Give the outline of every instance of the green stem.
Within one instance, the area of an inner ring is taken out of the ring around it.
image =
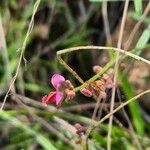
[[[74,91],[76,92],[85,87],[89,85],[89,83],[93,82],[94,81],[107,71],[114,63],[115,61],[115,59],[113,59],[107,63],[102,69],[103,70],[99,70],[101,71],[99,72],[91,78],[85,82],[81,85],[75,88]]]

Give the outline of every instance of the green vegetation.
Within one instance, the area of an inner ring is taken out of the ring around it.
[[[34,19],[34,26],[30,25],[32,30],[26,42],[26,46],[15,82],[12,86],[5,103],[4,110],[0,110],[0,149],[6,150],[29,149],[60,150],[81,149],[86,148],[84,144],[84,139],[88,129],[94,125],[110,111],[111,89],[106,90],[107,97],[105,101],[101,101],[98,112],[96,113],[95,120],[91,120],[97,102],[94,98],[82,96],[79,91],[73,99],[68,104],[63,101],[61,109],[57,109],[55,105],[51,104],[46,107],[42,104],[42,97],[54,90],[50,83],[51,77],[54,73],[60,73],[74,85],[76,91],[80,90],[82,84],[63,66],[59,62],[56,56],[57,50],[78,46],[93,45],[116,47],[116,36],[118,37],[124,1],[118,0],[111,0],[107,3],[108,7],[107,11],[110,31],[111,35],[111,42],[107,43],[108,40],[105,31],[105,27],[102,10],[105,0],[80,0],[76,1],[50,0],[41,0]],[[27,0],[1,0],[0,3],[0,104],[1,106],[15,74],[22,51],[21,47],[24,41],[35,7],[36,0],[29,1]],[[111,137],[112,137],[111,150],[121,150],[146,149],[150,148],[150,123],[149,121],[150,115],[148,111],[150,102],[148,94],[139,98],[114,114]],[[130,3],[127,16],[134,26],[124,30],[125,34],[123,39],[127,40],[132,33],[135,25],[141,22],[128,46],[123,40],[122,49],[126,50],[138,56],[149,59],[150,37],[150,20],[147,12],[145,16],[142,15],[146,9],[150,12],[150,1],[135,0]],[[102,74],[114,66],[116,56],[114,51],[109,50],[107,51],[90,50],[86,51],[81,51],[71,52],[62,56],[63,60],[85,81],[90,79],[95,80]],[[118,80],[116,86],[115,108],[117,108],[120,104],[149,89],[149,64],[143,63],[144,67],[140,69],[141,76],[137,79],[138,82],[130,80],[131,73],[135,68],[135,78],[139,71],[135,64],[139,62],[132,57],[120,54],[118,74]],[[107,149],[107,137],[109,126],[107,120],[90,133],[88,141],[89,150]],[[85,128],[81,140],[76,132],[74,124],[79,123]],[[91,68],[95,65],[100,65],[104,70],[95,76]],[[147,101],[145,106],[140,100]],[[121,67],[122,63],[126,67]],[[117,90],[121,91],[118,94]],[[129,23],[127,20],[127,27]]]

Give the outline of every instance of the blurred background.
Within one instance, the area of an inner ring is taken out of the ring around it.
[[[61,73],[65,78],[70,80],[75,87],[81,84],[57,61],[56,52],[62,49],[76,46],[87,45],[110,46],[116,47],[117,43],[124,6],[124,2],[117,0],[112,2],[103,0],[41,0],[38,10],[35,16],[34,26],[29,38],[23,60],[15,83],[8,97],[4,107],[5,112],[0,112],[0,149],[5,150],[16,150],[27,149],[32,150],[43,149],[47,149],[51,150],[56,149],[64,150],[75,149],[80,149],[78,144],[74,144],[77,137],[75,129],[73,125],[80,122],[85,128],[89,126],[96,102],[93,98],[87,98],[78,93],[74,99],[68,104],[63,103],[62,108],[57,110],[53,104],[45,108],[40,101],[43,96],[53,90],[49,80],[54,73]],[[1,105],[15,73],[20,55],[20,48],[24,40],[30,21],[33,12],[34,0],[0,0],[0,105]],[[132,103],[116,113],[113,121],[112,138],[112,150],[120,149],[124,150],[137,149],[141,149],[150,150],[150,93],[141,97],[140,101]],[[146,59],[150,60],[150,4],[149,0],[130,1],[123,36],[122,49],[130,51]],[[115,108],[121,103],[133,97],[139,93],[150,88],[150,66],[144,63],[129,57],[125,57],[120,64],[119,71],[115,102]],[[109,61],[115,57],[114,51],[105,51],[89,50],[75,52],[63,55],[63,58],[71,67],[75,71],[86,81],[94,75],[92,69],[93,65],[105,66]],[[107,142],[108,120],[101,125],[99,129],[94,131],[90,137],[90,150],[106,149]],[[102,116],[105,116],[109,111],[110,107],[111,89],[107,91],[107,98],[102,107]]]

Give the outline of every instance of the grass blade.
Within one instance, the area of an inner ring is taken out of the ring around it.
[[[20,121],[14,117],[13,117],[8,113],[6,111],[2,111],[1,109],[0,114],[0,118],[1,118],[8,121],[13,125],[16,127],[17,127],[26,131],[28,134],[33,136],[42,147],[46,150],[57,150],[50,142],[50,141],[41,134],[36,132],[32,129],[26,125],[24,124]]]
[[[144,127],[145,127],[143,119],[140,111],[140,107],[138,101],[136,101],[131,103],[127,106],[129,106],[129,110],[130,110],[134,126],[138,134],[143,135],[144,133]],[[125,74],[121,71],[119,71],[119,77],[121,80],[121,84],[124,91],[127,99],[130,99],[136,95],[134,91],[134,89],[130,83],[129,82]]]
[[[142,53],[143,48],[148,42],[150,38],[150,23],[149,25],[144,31],[138,41],[135,48],[135,53],[138,55],[140,55],[141,51]]]
[[[142,0],[134,0],[134,4],[136,13],[141,15],[142,13]]]

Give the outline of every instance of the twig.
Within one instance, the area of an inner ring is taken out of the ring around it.
[[[105,104],[104,101],[106,100],[103,100],[100,106],[98,113],[98,120],[100,120],[102,113],[103,109],[107,109],[111,106],[109,104],[109,107],[105,107],[104,104]],[[115,107],[115,106],[114,105],[114,107]]]
[[[98,111],[100,104],[102,99],[100,95],[97,99],[97,101],[93,112],[92,119],[93,120],[95,120],[96,115]]]
[[[82,85],[84,83],[83,79],[67,64],[64,60],[63,62],[63,59],[58,55],[57,54],[57,58],[60,63],[61,64],[75,77]]]
[[[57,55],[61,55],[67,53],[69,53],[75,51],[83,50],[87,50],[91,49],[92,50],[97,50],[95,49],[100,50],[111,50],[122,53],[123,54],[131,57],[140,61],[144,61],[142,62],[149,64],[150,66],[150,61],[143,58],[130,52],[128,52],[124,50],[119,48],[110,47],[100,46],[96,46],[91,45],[87,46],[79,46],[65,49],[57,51]]]
[[[78,1],[79,11],[80,9],[80,13],[81,19],[80,17],[81,20],[85,18],[86,18],[86,14],[87,14],[85,7],[84,1],[83,0],[79,0],[81,1]]]
[[[23,101],[23,103],[27,104],[25,105],[33,106],[40,109],[44,109],[44,110],[49,112],[53,114],[54,116],[54,114],[62,117],[68,119],[75,121],[77,121],[85,124],[90,125],[92,124],[93,126],[96,122],[97,121],[91,122],[91,119],[81,116],[75,115],[73,114],[60,109],[57,109],[56,107],[48,105],[46,108],[42,103],[30,98],[17,94],[13,93],[13,95],[17,96],[19,99]],[[12,97],[13,99],[13,96]]]
[[[126,17],[128,8],[129,0],[126,0],[125,3],[123,14],[122,20],[121,23],[120,31],[117,45],[117,48],[121,48],[122,41],[123,37],[123,33],[125,24]],[[111,150],[111,138],[112,126],[113,114],[111,117],[110,115],[109,122],[108,134],[107,139],[107,150]],[[117,52],[116,60],[114,70],[114,82],[113,80],[114,85],[116,85],[117,81],[118,72],[119,62],[119,58],[120,54],[121,53]],[[115,86],[114,86],[112,90],[111,102],[110,106],[111,104],[110,112],[113,111],[114,107],[115,96],[116,88]]]
[[[107,44],[112,44],[112,41],[110,31],[109,23],[108,18],[107,5],[107,1],[103,1],[102,6],[102,13],[104,25],[105,32],[107,41]]]
[[[36,13],[41,0],[37,0],[34,5],[33,10],[33,11],[31,19],[26,35],[21,49],[21,53],[18,61],[18,65],[14,76],[11,82],[7,92],[5,96],[2,104],[0,110],[4,110],[3,109],[4,106],[10,91],[11,91],[12,88],[15,82],[18,75],[21,64],[22,59],[26,60],[24,58],[24,53],[26,48],[27,42],[28,39],[30,35],[34,25],[34,18]]]
[[[96,103],[88,103],[84,104],[79,104],[71,106],[64,107],[63,110],[70,111],[72,111],[81,110],[81,111],[86,109],[90,109],[94,107],[95,107]],[[99,104],[104,106],[102,107],[105,107],[109,108],[110,107],[109,103],[105,103],[103,102]],[[115,103],[115,107],[119,106],[120,103]]]
[[[123,54],[126,56],[129,56],[140,61],[142,61],[150,65],[150,61],[147,60],[141,57],[129,52],[123,50],[118,48],[110,47],[99,46],[95,46],[89,45],[91,46],[81,46],[69,48],[57,51],[57,57],[63,55],[61,54],[70,53],[74,51],[85,50],[90,50],[88,49],[95,50],[111,50],[122,53]],[[81,89],[85,87],[90,83],[97,79],[97,78],[108,70],[115,62],[115,60],[113,59],[110,61],[109,61],[101,71],[87,81],[83,83],[83,84],[79,86],[74,89],[75,91],[79,91]],[[67,68],[65,69],[70,70],[67,67],[68,66],[63,66]]]

